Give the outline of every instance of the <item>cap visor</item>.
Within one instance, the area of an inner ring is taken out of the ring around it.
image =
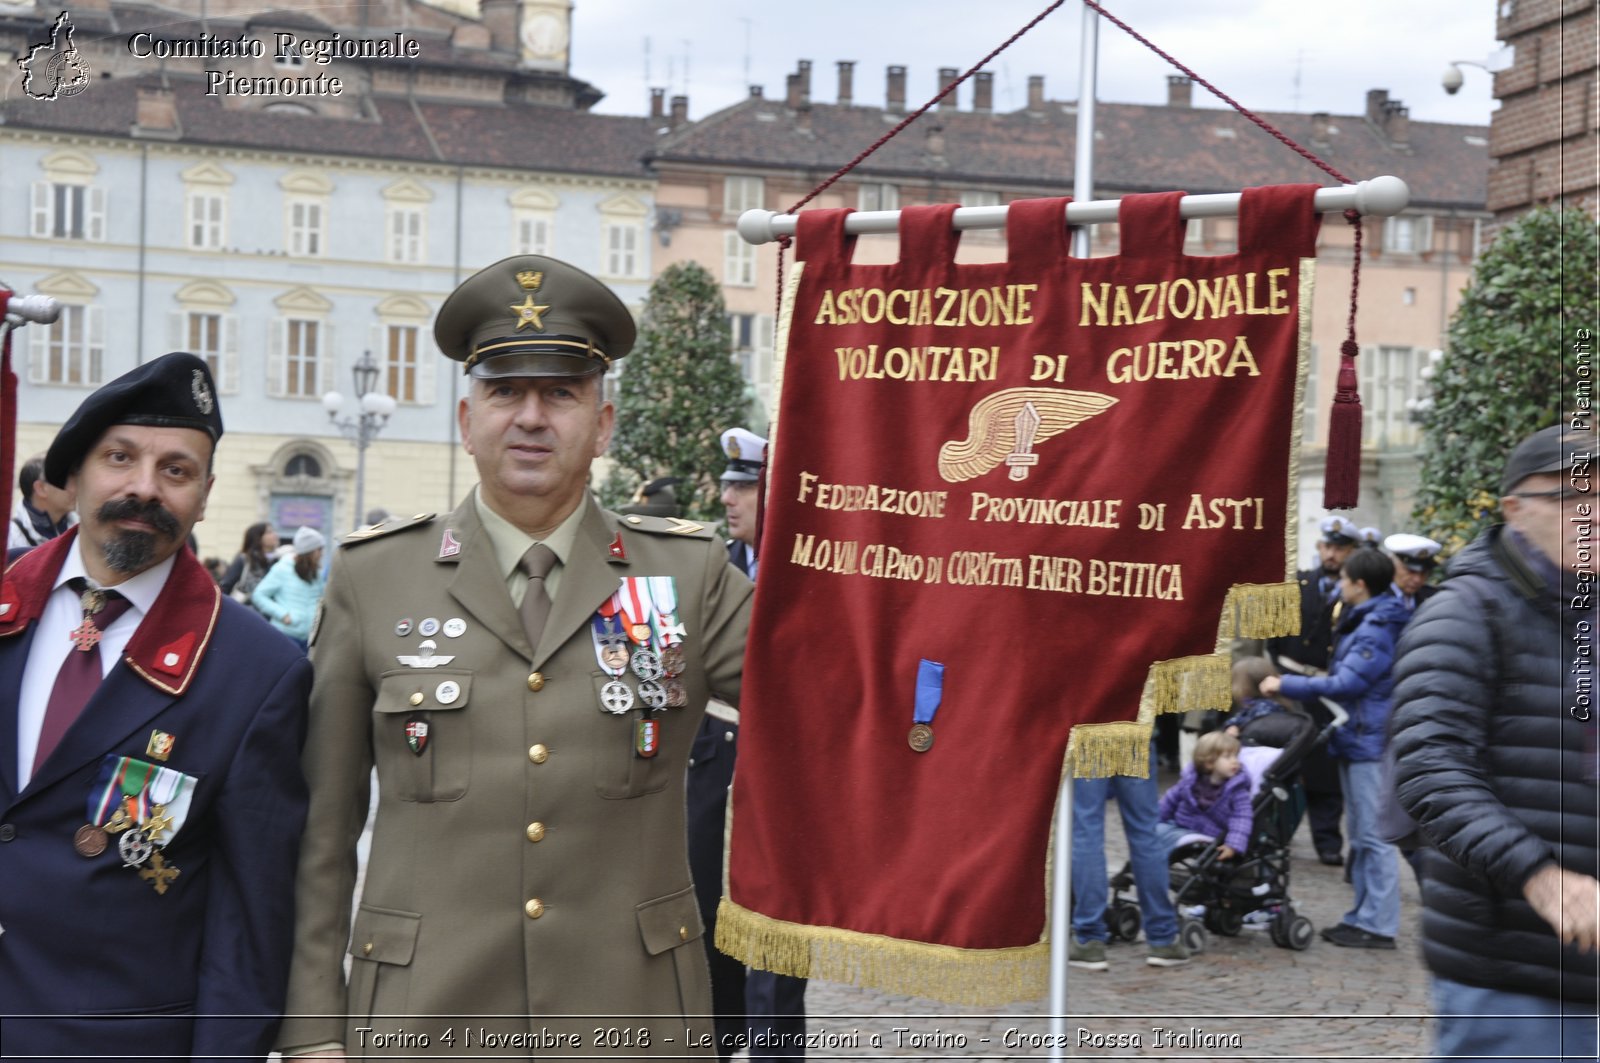
[[[468,370],[473,377],[481,379],[495,379],[525,377],[567,377],[592,375],[603,371],[605,367],[600,361],[581,355],[542,352],[505,354],[479,360]]]

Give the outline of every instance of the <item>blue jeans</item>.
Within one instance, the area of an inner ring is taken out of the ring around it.
[[[1107,941],[1110,937],[1104,919],[1109,892],[1104,843],[1107,798],[1116,797],[1125,833],[1147,942],[1155,947],[1170,944],[1177,938],[1177,919],[1169,893],[1167,851],[1156,836],[1158,794],[1154,748],[1152,744],[1148,778],[1123,776],[1099,779],[1073,779],[1071,874],[1073,896],[1072,931],[1079,940]]]
[[[1455,1063],[1491,1058],[1497,1063],[1532,1063],[1532,1058],[1593,1061],[1597,1055],[1596,1017],[1587,1007],[1576,1002],[1566,1002],[1564,1017],[1562,1000],[1470,986],[1434,975],[1431,987],[1436,1017],[1434,1052],[1440,1058],[1448,1057]]]
[[[1384,794],[1382,761],[1339,761],[1339,767],[1346,812],[1346,830],[1349,846],[1350,880],[1355,892],[1355,906],[1343,916],[1342,922],[1377,935],[1395,937],[1400,920],[1400,899],[1398,850],[1384,838],[1378,824]]]

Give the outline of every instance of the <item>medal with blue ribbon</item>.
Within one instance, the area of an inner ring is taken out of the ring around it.
[[[914,723],[908,735],[908,743],[914,752],[923,753],[932,748],[934,735],[931,725],[942,700],[942,690],[944,678],[944,664],[923,659],[919,663],[914,702]]]

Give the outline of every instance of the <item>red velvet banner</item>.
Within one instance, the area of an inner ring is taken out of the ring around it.
[[[783,320],[787,341],[752,627],[719,946],[756,966],[974,1003],[994,1003],[1044,992],[1049,826],[1063,772],[1144,774],[1152,713],[1228,705],[1227,636],[1284,634],[1298,624],[1291,520],[1315,238],[1314,185],[1246,190],[1236,255],[1188,258],[1177,192],[1124,199],[1117,257],[1071,259],[1061,199],[1010,204],[1006,263],[956,265],[951,204],[903,210],[898,263],[854,266],[842,210],[802,213]]]

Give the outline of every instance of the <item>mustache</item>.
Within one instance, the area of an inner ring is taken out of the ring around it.
[[[108,501],[98,509],[96,515],[101,522],[109,523],[120,520],[136,520],[149,524],[159,532],[169,537],[176,537],[180,527],[177,518],[155,500],[145,502],[132,498]]]

